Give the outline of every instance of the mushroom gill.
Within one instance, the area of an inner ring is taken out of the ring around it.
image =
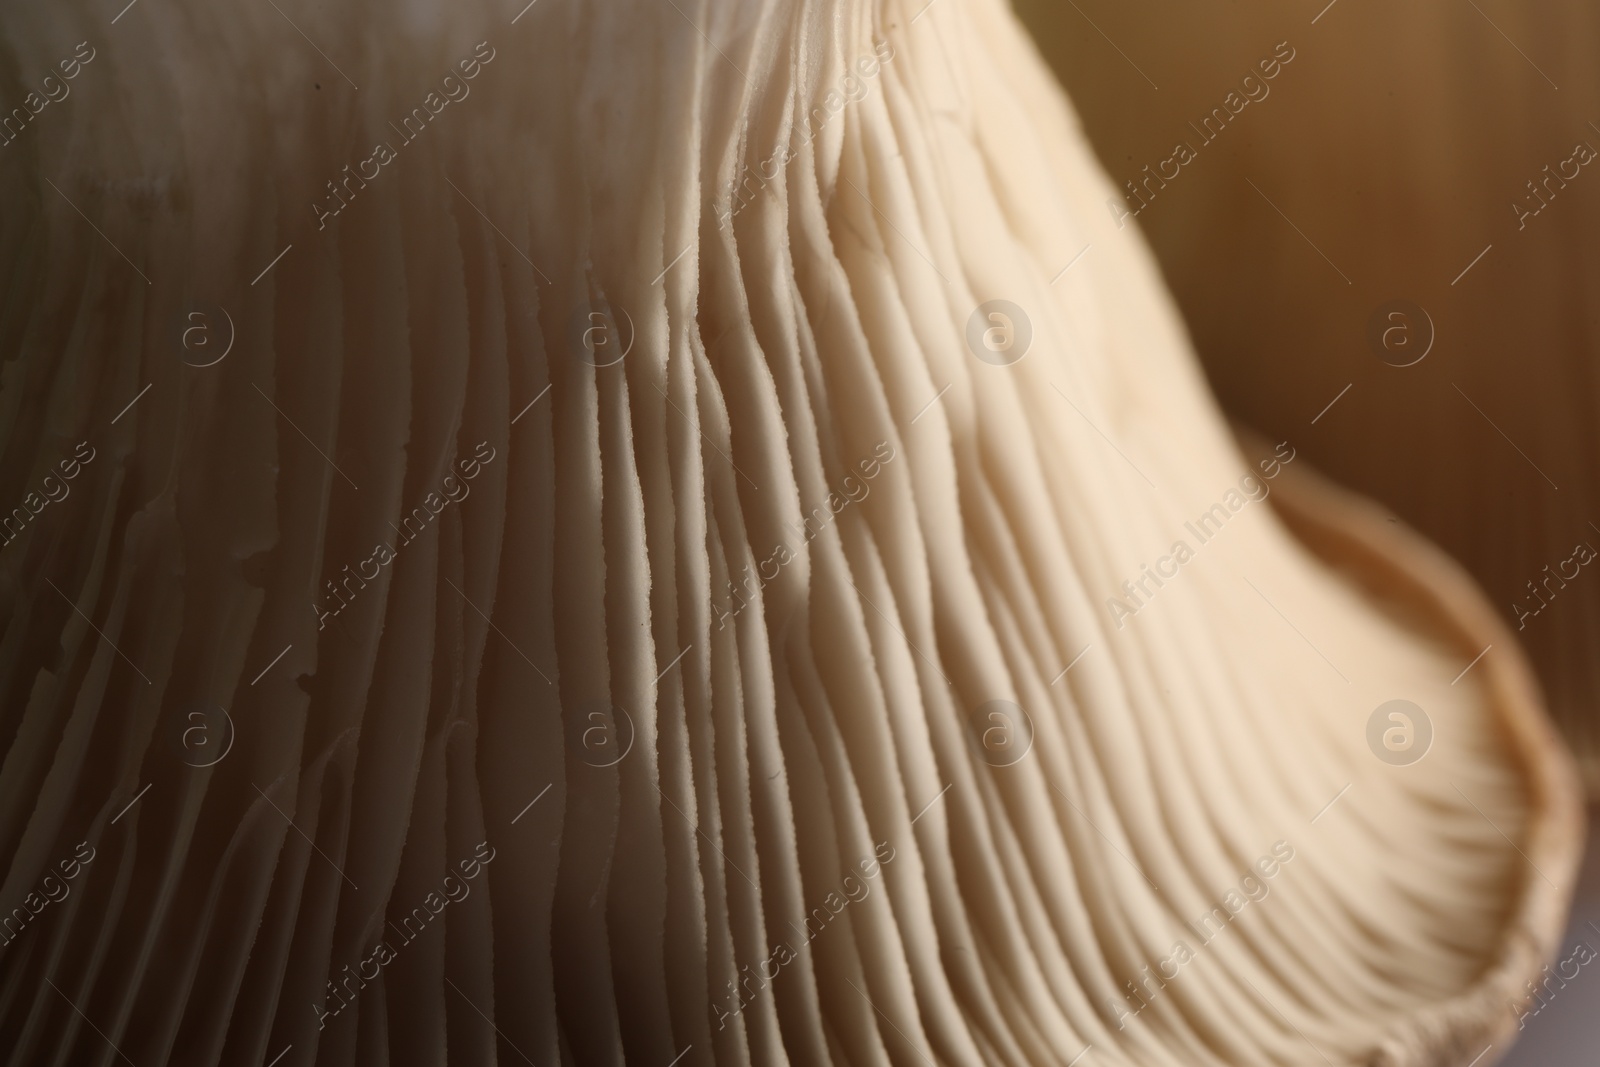
[[[1111,190],[1063,97],[1006,6],[989,0],[684,4],[680,0],[386,7],[149,1],[113,13],[78,2],[4,13],[0,92],[52,96],[0,151],[6,303],[0,317],[0,487],[29,517],[1,549],[0,1040],[17,1062],[344,1063],[1450,1064],[1503,1042],[1562,920],[1579,838],[1575,778],[1517,656],[1473,657],[1506,629],[1447,558],[1367,504],[1318,479],[1293,439],[1238,444],[1212,400],[1146,247],[1104,211]]]

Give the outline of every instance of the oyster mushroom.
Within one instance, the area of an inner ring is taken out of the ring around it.
[[[1211,400],[1151,256],[1103,210],[1110,188],[1063,97],[1004,4],[564,5],[222,10],[177,0],[105,15],[76,4],[6,15],[9,86],[91,33],[98,57],[0,160],[8,197],[4,477],[18,495],[86,440],[96,456],[0,555],[5,601],[0,897],[31,916],[0,950],[0,1029],[18,1061],[243,1062],[738,1062],[1235,1064],[1455,1062],[1515,1030],[1517,999],[1558,932],[1579,840],[1574,777],[1516,655],[1472,656],[1508,638],[1472,586],[1437,550],[1314,476],[1293,439],[1239,446]]]

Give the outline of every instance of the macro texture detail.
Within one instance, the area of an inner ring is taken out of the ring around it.
[[[0,507],[15,507],[0,543],[0,1041],[14,1063],[335,1064],[1463,1064],[1506,1035],[1561,930],[1581,829],[1577,780],[1506,627],[1458,566],[1376,506],[1321,479],[1295,442],[1236,433],[1214,401],[1148,248],[1106,205],[1115,194],[1064,95],[1007,5],[991,0],[376,4],[138,0],[120,12],[74,0],[0,13],[0,92],[30,116],[0,128]]]

